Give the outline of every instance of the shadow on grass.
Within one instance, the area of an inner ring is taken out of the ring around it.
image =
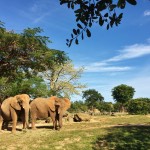
[[[150,150],[150,126],[124,126],[120,127],[113,127],[105,130],[108,130],[108,134],[102,137],[98,137],[95,143],[93,143],[93,150]]]

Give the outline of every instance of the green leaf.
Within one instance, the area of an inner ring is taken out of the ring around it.
[[[102,17],[100,15],[99,20],[99,24],[101,27],[104,23],[104,21]]]
[[[74,3],[72,1],[71,6],[71,8],[74,9]]]
[[[77,26],[81,29],[83,29],[83,28],[78,22]]]
[[[73,32],[76,36],[77,35],[77,31],[74,29],[73,28]]]
[[[119,14],[118,18],[121,19],[123,17],[123,13]]]
[[[78,39],[76,38],[75,42],[78,46],[79,42],[78,44]]]
[[[73,34],[71,34],[72,39],[73,38]]]
[[[108,13],[107,12],[104,16],[104,17],[108,17]]]
[[[125,0],[132,5],[136,5],[137,4],[136,0]]]
[[[82,36],[81,37],[83,41],[84,37],[83,33],[82,32]]]
[[[107,24],[107,31],[109,28],[109,24]]]
[[[91,37],[91,33],[89,29],[86,29],[87,36],[90,37]]]
[[[113,11],[116,7],[118,5],[113,4],[108,7],[110,7],[110,11]]]

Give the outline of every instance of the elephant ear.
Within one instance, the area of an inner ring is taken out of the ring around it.
[[[58,98],[55,96],[51,96],[53,97],[48,98],[48,105],[52,111],[55,111],[55,100]]]
[[[63,103],[63,104],[58,111],[58,113],[60,113],[61,108],[64,114],[65,112],[65,111],[69,109],[71,105],[71,103],[69,99],[68,98],[64,98],[62,99]]]
[[[68,98],[64,98],[65,105],[64,110],[65,108],[65,111],[69,109],[71,105],[71,102]]]
[[[21,105],[20,107],[19,102],[20,98],[17,96],[16,96],[12,98],[10,106],[11,105],[14,109],[18,110],[21,110]]]

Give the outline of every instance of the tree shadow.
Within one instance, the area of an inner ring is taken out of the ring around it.
[[[124,126],[120,127],[113,127],[106,130],[108,130],[108,134],[103,136],[98,137],[96,141],[93,144],[93,150],[150,150],[150,126]]]

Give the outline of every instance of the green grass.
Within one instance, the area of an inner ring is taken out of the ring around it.
[[[34,130],[29,129],[27,132],[17,131],[16,134],[13,134],[9,131],[3,131],[0,135],[0,150],[40,150],[150,150],[150,116],[140,115],[133,116],[129,115],[119,116],[114,117],[108,116],[100,116],[95,118],[96,122],[69,123],[65,123],[61,131],[53,131],[50,127],[49,129],[49,124],[45,124],[44,123],[45,127]]]

